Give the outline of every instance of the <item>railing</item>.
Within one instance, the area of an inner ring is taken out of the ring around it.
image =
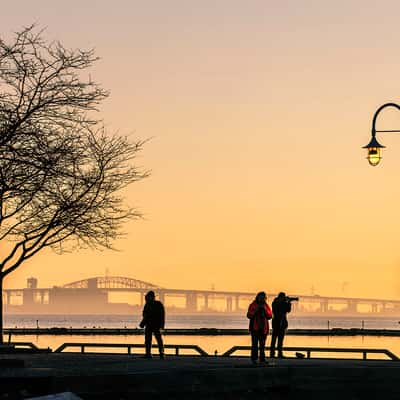
[[[144,344],[108,343],[64,343],[53,352],[58,353],[63,352],[67,348],[80,348],[80,353],[85,353],[85,348],[126,348],[128,354],[139,354],[137,353],[132,353],[132,349],[145,348]],[[203,349],[196,345],[165,344],[164,349],[175,349],[175,355],[179,355],[179,350],[191,350],[196,352],[201,356],[209,356],[209,354],[203,350]],[[157,348],[157,345],[152,345],[152,348]]]
[[[306,351],[306,358],[311,358],[311,353],[361,353],[363,357],[363,360],[366,360],[368,354],[381,354],[385,355],[390,359],[398,361],[399,359],[395,354],[386,349],[380,349],[358,348],[340,348],[318,347],[284,347],[283,351],[292,351],[297,352]],[[221,355],[224,357],[230,356],[234,353],[238,351],[250,351],[252,347],[248,346],[234,346]],[[266,351],[270,351],[270,347],[265,347]]]
[[[387,356],[390,360],[399,361],[399,357],[390,351],[386,349],[356,348],[342,348],[320,347],[284,347],[283,351],[290,352],[306,352],[306,358],[310,360],[312,353],[353,353],[362,354],[362,359],[367,360],[368,354],[378,354]],[[131,349],[144,349],[146,345],[142,344],[116,343],[91,343],[76,342],[72,343],[65,343],[58,347],[54,352],[59,353],[68,348],[80,348],[80,353],[85,353],[85,349],[90,348],[126,348],[128,354],[139,355],[143,353],[133,353]],[[206,357],[210,355],[200,347],[196,345],[172,344],[165,344],[163,349],[174,349],[177,356],[180,355],[180,350],[191,350],[201,356]],[[30,342],[9,342],[8,345],[20,351],[35,352],[52,352],[51,348],[43,349],[39,348],[34,344]],[[234,346],[221,355],[221,357],[228,357],[239,351],[246,351],[250,352],[251,346]],[[2,351],[12,351],[10,348],[6,348]],[[264,350],[269,351],[271,347],[266,347]],[[158,346],[154,344],[151,348],[157,348]]]
[[[39,350],[39,348],[34,344],[30,342],[9,342],[9,345],[13,346],[11,347],[24,348],[29,348],[35,350]]]
[[[49,352],[53,351],[49,348],[39,348],[34,344],[30,342],[12,342],[8,341],[5,345],[0,347],[1,351],[4,352],[11,352],[15,351],[13,349],[17,350],[17,351],[38,352]]]

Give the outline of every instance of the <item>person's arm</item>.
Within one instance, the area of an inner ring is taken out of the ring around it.
[[[247,316],[247,318],[251,319],[254,318],[255,315],[258,309],[258,305],[255,303],[251,303],[248,309]]]
[[[291,302],[288,302],[287,304],[287,308],[286,312],[289,313],[291,312],[292,305]]]

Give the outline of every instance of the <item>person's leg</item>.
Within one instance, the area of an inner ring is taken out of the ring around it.
[[[275,357],[275,347],[277,336],[277,334],[276,329],[273,329],[271,338],[270,353],[270,357],[273,358]]]
[[[265,362],[265,350],[266,334],[260,333],[259,336],[259,348],[260,356],[259,358],[260,362]]]
[[[283,329],[278,332],[278,346],[277,344],[278,350],[278,357],[283,357],[283,343],[285,332],[285,330]]]
[[[145,330],[145,352],[146,356],[151,357],[151,353],[152,337],[152,331],[150,328],[146,327]]]
[[[255,362],[257,361],[258,345],[258,338],[256,332],[251,332],[251,359],[254,363]]]
[[[164,356],[164,349],[162,337],[161,333],[159,329],[155,329],[157,330],[154,330],[154,335],[157,341],[160,357],[161,358],[165,357]]]

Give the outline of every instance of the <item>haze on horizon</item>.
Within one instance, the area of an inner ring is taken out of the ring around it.
[[[383,102],[400,101],[398,73],[400,58],[398,50],[400,2],[394,1],[357,0],[328,2],[306,0],[273,2],[257,0],[245,3],[237,0],[190,2],[181,0],[161,1],[71,1],[63,3],[41,0],[34,3],[7,3],[2,6],[2,37],[34,22],[46,28],[46,38],[61,41],[66,47],[95,48],[100,59],[91,76],[112,92],[101,112],[109,128],[150,140],[137,163],[152,171],[152,177],[132,186],[126,197],[144,213],[146,218],[126,225],[127,238],[117,243],[120,252],[81,251],[59,256],[49,251],[33,258],[5,279],[6,288],[25,287],[27,277],[37,276],[40,286],[52,286],[106,274],[133,277],[165,287],[276,292],[282,290],[292,293],[400,298],[399,208],[400,137],[393,134],[378,137],[386,147],[381,164],[376,169],[369,166],[361,147],[369,141],[373,113]],[[389,109],[380,115],[377,129],[400,129],[400,113]]]

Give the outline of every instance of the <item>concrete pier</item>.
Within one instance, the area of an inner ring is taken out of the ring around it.
[[[144,359],[137,356],[121,354],[106,354],[50,353],[48,354],[12,354],[0,356],[0,398],[26,398],[41,395],[70,391],[84,399],[208,399],[266,399],[327,400],[348,399],[359,400],[383,398],[389,400],[400,399],[400,389],[398,381],[400,374],[400,362],[375,360],[275,359],[266,364],[253,365],[247,357],[216,357],[168,356],[165,360],[161,360],[155,355],[153,359]]]

